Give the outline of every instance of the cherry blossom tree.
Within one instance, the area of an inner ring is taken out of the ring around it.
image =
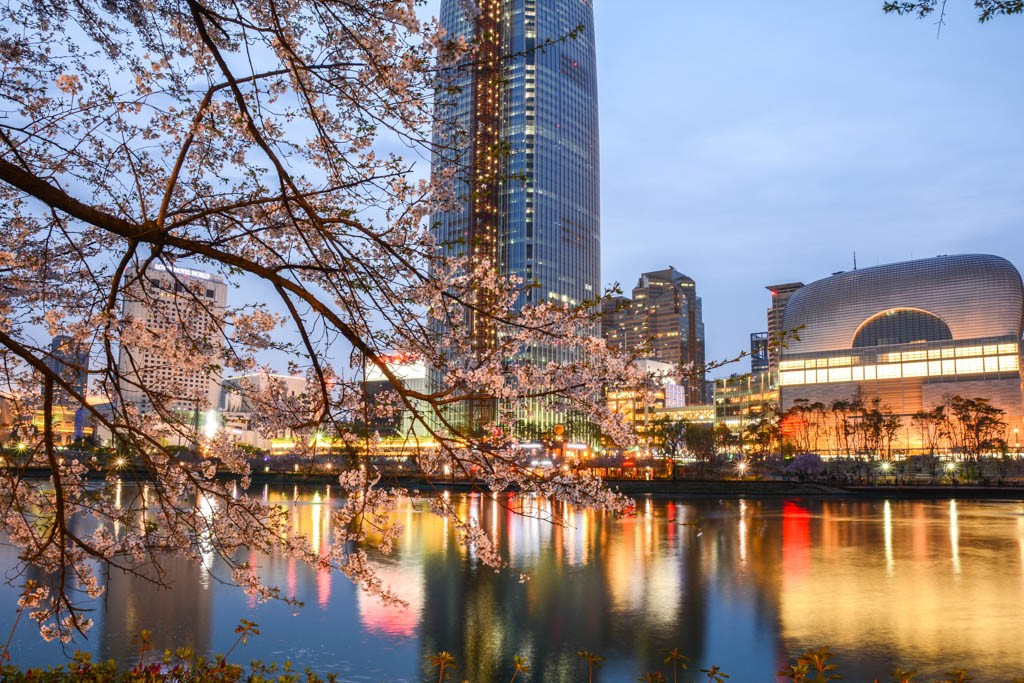
[[[174,356],[184,369],[213,376],[262,370],[268,350],[289,356],[292,370],[310,378],[307,392],[291,396],[273,383],[246,390],[266,430],[290,429],[301,456],[315,431],[373,452],[373,438],[352,428],[353,416],[409,411],[438,446],[416,454],[422,472],[472,471],[490,491],[519,490],[616,510],[623,503],[596,479],[568,474],[542,475],[520,467],[508,422],[517,403],[540,400],[584,415],[609,436],[627,444],[630,433],[601,403],[597,386],[637,381],[626,357],[609,351],[594,332],[593,301],[572,308],[553,302],[516,311],[519,283],[502,277],[489,259],[441,258],[430,236],[429,215],[460,200],[445,172],[428,180],[420,170],[438,150],[433,121],[432,97],[451,71],[473,61],[475,45],[449,40],[435,22],[420,19],[416,0],[13,0],[0,6],[0,383],[17,421],[39,425],[21,434],[26,458],[50,469],[49,480],[34,479],[13,463],[1,470],[0,518],[23,563],[54,574],[53,591],[34,585],[25,602],[45,637],[67,639],[90,626],[79,601],[102,594],[101,568],[115,567],[161,581],[160,558],[169,552],[199,561],[211,549],[223,557],[235,581],[263,599],[280,595],[260,582],[241,550],[287,553],[324,569],[337,568],[382,600],[401,600],[374,573],[368,549],[388,550],[401,529],[388,514],[403,496],[369,467],[340,475],[347,501],[336,510],[330,554],[316,554],[281,509],[233,492],[249,485],[249,459],[225,434],[207,437],[179,409],[188,389],[144,369],[145,358]],[[58,450],[55,421],[62,401],[84,411],[145,472],[132,499],[122,501],[116,475],[102,462]],[[104,399],[97,404],[54,361],[49,339],[62,334],[87,353],[90,391]],[[433,505],[489,565],[503,564],[488,535],[438,496]],[[395,348],[419,356],[439,380],[430,390],[410,389],[381,357]],[[215,306],[183,273],[182,266],[217,275],[232,286],[231,305]],[[493,401],[501,408],[483,429],[458,422],[456,408],[468,401]],[[363,363],[373,364],[395,387],[387,396],[368,403],[358,379]],[[567,348],[573,361],[543,366],[519,361],[523,349],[538,344]],[[468,311],[492,321],[494,343],[481,351],[465,323]],[[160,326],[127,312],[126,299],[164,310]],[[172,444],[186,443],[204,457],[183,463]]]

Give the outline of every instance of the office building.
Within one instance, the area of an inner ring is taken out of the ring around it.
[[[152,265],[125,290],[123,301],[123,314],[126,321],[118,363],[121,401],[143,412],[157,408],[162,414],[181,413],[180,419],[199,425],[199,414],[217,407],[220,403],[223,338],[223,319],[226,308],[227,285],[221,277],[190,269]]]
[[[777,372],[779,356],[784,346],[786,346],[794,334],[794,328],[785,327],[784,314],[790,297],[797,291],[804,286],[802,282],[794,282],[767,286],[766,289],[771,293],[772,299],[771,305],[767,312],[767,324],[769,369],[773,372]]]
[[[288,425],[308,424],[313,416],[310,402],[303,399],[309,383],[306,377],[262,372],[224,378],[221,388],[220,409],[215,422],[211,422],[212,415],[208,415],[203,425],[204,432],[209,436],[222,429],[233,443],[240,444],[272,454],[288,453],[295,448],[296,436]]]
[[[590,0],[483,0],[477,5],[456,0],[442,0],[439,20],[450,36],[478,44],[478,50],[452,71],[450,87],[439,90],[437,105],[439,122],[434,172],[454,171],[458,208],[433,214],[433,230],[440,250],[449,255],[467,255],[493,260],[502,274],[516,276],[533,285],[520,294],[516,307],[550,301],[576,305],[600,295],[599,152],[596,66],[593,8]],[[475,348],[485,352],[497,334],[494,323],[469,311],[467,321]],[[523,354],[537,364],[570,360],[565,350],[537,344]],[[548,427],[560,418],[540,404],[527,406],[516,418]],[[487,411],[480,411],[471,421],[487,422]]]
[[[768,372],[770,368],[769,353],[769,337],[767,332],[750,333],[750,347],[751,373],[755,375]]]
[[[388,401],[393,407],[393,411],[386,415],[370,415],[364,420],[356,418],[384,437],[428,436],[423,423],[425,416],[429,414],[429,407],[418,400],[414,401],[415,410],[419,415],[404,405],[396,396],[394,401]],[[424,393],[428,391],[428,372],[425,363],[415,354],[398,352],[382,355],[377,359],[409,390]],[[383,394],[394,393],[394,385],[376,363],[364,361],[364,390],[368,406],[373,406],[378,403]]]
[[[46,367],[52,372],[58,375],[70,386],[70,390],[62,386],[55,385],[54,398],[54,405],[76,407],[81,404],[81,400],[72,396],[72,392],[78,396],[84,399],[87,391],[88,373],[88,352],[84,345],[76,341],[73,337],[66,335],[58,335],[52,339],[49,354],[44,360]]]
[[[792,293],[785,308],[783,327],[800,330],[800,340],[791,340],[779,359],[780,403],[784,410],[803,400],[828,406],[837,401],[875,401],[902,419],[902,427],[893,447],[909,452],[921,448],[920,437],[907,423],[916,412],[933,408],[953,396],[985,399],[1005,413],[1007,443],[1015,443],[1014,431],[1024,424],[1021,365],[1021,336],[1024,329],[1024,289],[1019,272],[1007,260],[991,255],[952,255],[892,264],[835,274],[805,286]]]
[[[672,364],[676,369],[677,381],[686,388],[686,404],[694,405],[707,403],[704,368],[705,358],[705,341],[701,299],[697,295],[694,280],[671,267],[662,270],[643,273],[632,291],[632,298],[618,297],[606,305],[602,323],[602,334],[609,344],[648,359]]]
[[[750,426],[763,420],[773,418],[778,411],[779,394],[778,389],[771,383],[771,374],[766,371],[719,379],[714,381],[714,418],[716,424],[724,424],[732,433],[743,435]]]

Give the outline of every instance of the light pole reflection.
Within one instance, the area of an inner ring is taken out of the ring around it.
[[[889,500],[885,500],[883,508],[884,542],[887,574],[892,575],[894,568],[894,560],[892,542],[892,536],[893,528],[891,504]]]
[[[959,576],[961,570],[959,552],[959,531],[958,520],[957,503],[955,499],[951,499],[949,505],[949,516],[950,538],[952,561],[954,575]]]

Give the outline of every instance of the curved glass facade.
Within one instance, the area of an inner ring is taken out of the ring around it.
[[[593,8],[590,0],[495,0],[500,5],[502,54],[514,56],[505,59],[499,116],[500,142],[505,151],[498,188],[497,254],[502,272],[537,285],[520,296],[519,306],[551,299],[571,304],[594,298],[600,292],[599,142]],[[470,239],[473,218],[470,186],[466,177],[473,156],[472,139],[456,131],[473,131],[473,71],[458,69],[448,90],[439,96],[440,141],[449,152],[435,157],[435,168],[453,163],[458,169],[456,191],[461,201],[458,209],[433,215],[434,229],[438,242],[451,251],[463,249]],[[440,21],[451,36],[474,40],[478,19],[467,11],[467,3],[457,0],[442,0]]]
[[[868,321],[858,330],[851,347],[856,348],[935,341],[951,340],[953,337],[948,325],[939,317],[924,311],[908,309],[898,309],[888,311]]]
[[[811,283],[796,290],[786,302],[783,330],[800,329],[799,339],[790,341],[786,354],[813,353],[850,348],[865,321],[892,310],[910,310],[925,311],[939,318],[947,326],[954,340],[1010,336],[1019,339],[1024,328],[1024,284],[1019,273],[1011,263],[997,256],[980,254],[944,256],[872,267],[837,274]],[[894,321],[898,324],[915,325],[909,317]],[[893,331],[920,340],[907,330],[900,332]]]

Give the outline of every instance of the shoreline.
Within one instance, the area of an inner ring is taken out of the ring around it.
[[[770,480],[605,480],[605,484],[611,489],[630,496],[670,497],[675,496],[742,498],[746,496],[790,498],[909,499],[929,500],[976,499],[1024,501],[1024,486],[938,485],[866,485],[842,486],[828,483]],[[387,481],[413,492],[447,491],[463,493],[486,490],[480,483],[466,481],[428,480],[406,477]],[[330,484],[337,478],[318,474],[306,475],[258,475],[254,473],[252,480],[254,485],[270,483],[315,484]]]
[[[626,480],[606,479],[605,484],[611,489],[630,496],[666,497],[675,496],[742,498],[746,496],[803,498],[940,500],[961,499],[1024,501],[1024,485],[1017,484],[1001,486],[960,484],[956,486],[929,484],[891,485],[840,485],[826,482],[771,480]],[[415,477],[382,478],[382,483],[401,487],[413,492],[449,491],[463,493],[486,491],[486,486],[477,482],[441,480],[431,480]],[[251,476],[252,486],[269,484],[316,485],[330,485],[337,481],[337,474],[284,472],[278,473],[253,472]],[[49,478],[51,472],[43,467],[22,471],[21,475],[33,478]],[[143,475],[128,469],[120,474],[124,481],[134,480],[133,474]],[[219,479],[228,480],[235,479],[236,475],[218,474]]]

